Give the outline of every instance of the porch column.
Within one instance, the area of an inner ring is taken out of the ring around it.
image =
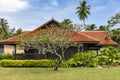
[[[16,43],[14,46],[14,49],[13,56],[16,61]]]
[[[100,55],[99,54],[99,50],[96,50],[96,56]]]

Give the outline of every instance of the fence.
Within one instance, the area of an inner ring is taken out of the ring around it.
[[[13,59],[59,59],[59,57],[54,54],[50,53],[42,54],[40,54],[36,52],[37,53],[31,52],[27,52],[23,54],[14,54],[13,52]],[[70,58],[76,53],[77,53],[77,48],[75,47],[71,47],[67,50],[66,51],[64,55],[64,57],[66,60]],[[60,56],[61,55],[61,51],[59,51]]]
[[[13,59],[17,59],[21,60],[28,59],[46,59],[46,54],[42,54],[32,53],[27,53],[23,54],[13,54]]]

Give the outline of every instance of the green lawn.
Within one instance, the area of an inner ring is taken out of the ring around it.
[[[60,68],[59,71],[53,71],[53,69],[51,68],[2,68],[1,66],[0,71],[0,80],[120,80],[120,67],[110,68],[106,68],[102,69],[98,68]]]

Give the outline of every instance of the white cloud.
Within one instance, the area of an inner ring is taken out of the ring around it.
[[[55,8],[51,6],[50,6],[46,6],[42,9],[46,10],[50,10]]]
[[[92,8],[91,12],[94,13],[98,13],[103,10],[106,9],[106,6],[100,6]]]
[[[0,3],[0,12],[16,12],[23,9],[27,8],[29,5],[27,1],[23,0],[2,0]]]
[[[57,0],[51,0],[51,4],[54,6],[58,6],[58,4]]]

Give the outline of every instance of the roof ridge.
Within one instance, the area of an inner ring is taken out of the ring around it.
[[[79,32],[79,33],[83,35],[96,41],[100,41],[99,40],[92,37],[83,33]]]
[[[80,31],[83,32],[109,32],[107,31]]]
[[[45,23],[44,23],[35,29],[33,31],[37,30],[41,28],[43,27],[41,26],[44,26],[50,22],[53,21],[59,24],[61,23],[59,22],[53,18],[51,19]]]

